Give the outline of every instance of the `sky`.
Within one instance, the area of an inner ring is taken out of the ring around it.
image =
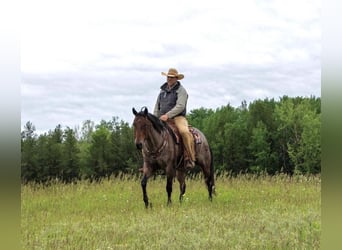
[[[161,85],[167,80],[160,74],[173,67],[186,76],[181,82],[189,94],[187,110],[202,108],[215,109],[229,104],[235,107],[240,106],[242,101],[252,102],[258,99],[272,98],[276,99],[285,96],[321,97],[321,0],[251,0],[231,1],[217,0],[207,1],[195,0],[182,1],[130,0],[121,1],[85,0],[61,1],[32,0],[23,2],[21,26],[21,128],[29,121],[33,123],[38,134],[52,130],[59,124],[64,128],[81,127],[84,121],[90,120],[97,124],[102,120],[110,121],[114,117],[131,124],[133,120],[132,106],[138,110],[145,105],[152,113]]]

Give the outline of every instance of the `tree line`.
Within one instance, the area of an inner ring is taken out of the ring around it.
[[[274,174],[278,173],[295,174],[316,174],[321,172],[321,145],[320,141],[321,111],[321,98],[312,97],[291,97],[283,96],[277,102],[273,99],[255,100],[248,105],[244,100],[239,107],[235,108],[229,104],[216,109],[201,108],[190,111],[187,117],[191,125],[200,129],[206,136],[212,149],[216,174],[237,174],[242,172]],[[23,183],[32,181],[43,182],[56,179],[68,182],[81,179],[97,180],[123,173],[139,174],[138,170],[142,165],[142,153],[135,148],[133,134],[133,127],[128,123],[114,117],[109,121],[102,120],[98,125],[89,120],[84,121],[81,128],[64,128],[60,125],[46,133],[37,135],[35,125],[28,121],[21,132],[21,178]]]

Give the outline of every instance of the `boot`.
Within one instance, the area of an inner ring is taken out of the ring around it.
[[[185,149],[183,154],[185,155],[183,155],[184,159],[184,166],[186,170],[190,170],[194,168],[195,166],[195,162],[196,161],[192,160],[192,158],[186,149]]]

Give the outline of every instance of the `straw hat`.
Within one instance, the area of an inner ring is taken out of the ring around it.
[[[179,74],[177,70],[174,68],[170,68],[168,72],[169,73],[161,72],[162,75],[167,76],[173,77],[177,77],[178,80],[180,80],[184,78],[184,75],[183,74]]]

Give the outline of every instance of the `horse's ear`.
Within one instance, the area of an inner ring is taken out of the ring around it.
[[[132,109],[133,114],[136,115],[137,115],[138,112],[136,111],[134,107]]]
[[[147,116],[148,114],[148,110],[146,106],[144,110],[144,115]]]

